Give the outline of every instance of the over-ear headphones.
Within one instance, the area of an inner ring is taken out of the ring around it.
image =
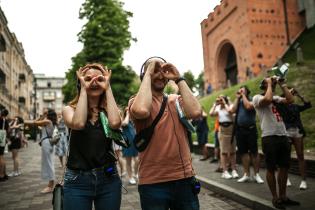
[[[140,74],[140,79],[142,82],[145,72],[144,73],[145,68],[144,70],[146,64],[150,59],[155,58],[162,60],[164,63],[168,63],[167,62],[164,58],[157,56],[154,56],[150,57],[147,59],[146,60],[142,65],[141,67]]]

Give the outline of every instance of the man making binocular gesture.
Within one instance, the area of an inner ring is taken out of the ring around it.
[[[196,118],[201,116],[201,107],[198,101],[193,95],[190,89],[173,64],[166,62],[163,58],[157,57],[151,57],[145,61],[141,68],[140,77],[142,81],[138,93],[129,102],[130,114],[138,133],[152,125],[158,115],[161,115],[153,130],[147,139],[146,147],[141,149],[139,156],[139,185],[138,189],[140,194],[141,207],[145,210],[156,209],[184,209],[195,210],[199,209],[198,192],[200,185],[194,177],[195,173],[192,166],[192,161],[187,136],[187,131],[185,127],[181,122],[176,107],[178,101],[187,118]],[[181,95],[173,94],[166,96],[164,93],[164,89],[169,80],[173,80],[178,86]]]

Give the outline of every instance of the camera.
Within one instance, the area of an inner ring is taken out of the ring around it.
[[[279,67],[280,66],[276,66],[272,68],[267,72],[269,76],[273,78],[276,77],[277,77],[278,82],[279,81],[284,81],[286,77],[286,75],[289,69],[289,63],[284,63],[284,64]]]

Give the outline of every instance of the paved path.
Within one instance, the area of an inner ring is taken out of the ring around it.
[[[236,198],[235,200],[239,202],[244,203],[239,200],[241,197],[259,202],[265,203],[267,206],[272,207],[271,202],[272,197],[267,184],[265,176],[266,172],[265,168],[260,170],[261,177],[265,180],[265,184],[258,184],[253,181],[246,183],[239,183],[234,179],[227,180],[221,178],[221,173],[214,172],[218,165],[214,163],[210,164],[208,160],[206,161],[198,161],[201,156],[197,155],[193,155],[193,164],[197,172],[198,176],[205,180],[209,184],[206,184],[209,189],[216,192],[220,192],[229,197],[228,194]],[[287,188],[287,193],[288,197],[297,201],[301,202],[301,206],[297,207],[291,207],[287,209],[293,209],[306,210],[315,209],[315,201],[314,197],[315,193],[315,179],[311,178],[307,178],[308,190],[299,190],[299,187],[301,179],[300,177],[295,175],[289,174],[289,178],[293,186]],[[237,166],[240,177],[242,174],[242,166]],[[222,189],[215,190],[217,187]],[[251,169],[251,173],[253,173],[252,168]]]
[[[11,210],[15,209],[24,210],[47,210],[52,209],[51,202],[52,194],[46,194],[44,195],[40,193],[47,183],[40,180],[40,159],[41,157],[40,148],[37,143],[30,142],[28,148],[21,149],[20,154],[22,175],[18,177],[14,177],[5,182],[0,182],[0,210]],[[227,209],[231,210],[235,209],[242,210],[246,210],[250,209],[243,205],[212,192],[208,190],[202,189],[199,198],[200,200],[201,210]],[[124,181],[128,193],[122,195],[122,201],[121,210],[140,210],[139,197],[136,186],[130,186]],[[4,155],[7,163],[7,172],[9,172],[13,169],[11,157],[10,153]],[[56,157],[55,164],[57,172],[57,177],[61,175],[61,170],[59,167],[59,161]]]

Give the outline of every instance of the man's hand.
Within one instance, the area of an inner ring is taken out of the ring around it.
[[[269,78],[265,78],[265,82],[266,80],[267,85],[271,85],[273,81],[273,78],[271,77],[267,77]]]
[[[169,63],[165,63],[163,64],[162,65],[162,73],[163,77],[165,77],[167,79],[175,81],[176,80],[180,77],[179,71],[177,69],[173,64]]]
[[[147,75],[147,74],[151,77],[154,73],[156,68],[159,63],[157,61],[153,60],[149,63],[149,64],[146,70],[145,75]]]

